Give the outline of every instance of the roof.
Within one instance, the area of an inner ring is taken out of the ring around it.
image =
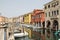
[[[49,2],[44,5],[44,6],[49,4],[55,0],[53,0]]]

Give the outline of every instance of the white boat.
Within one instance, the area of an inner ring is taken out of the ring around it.
[[[23,33],[17,32],[15,34],[14,32],[14,37],[21,37],[28,36],[28,33],[26,32]]]

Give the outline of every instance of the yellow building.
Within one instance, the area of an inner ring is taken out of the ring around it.
[[[31,14],[34,12],[30,12],[30,13],[24,15],[24,24],[31,24]],[[30,39],[32,35],[32,32],[30,28],[25,27],[24,30],[24,31],[28,32],[28,35]]]
[[[25,14],[24,17],[24,23],[26,24],[30,24],[31,22],[31,17],[32,11],[31,13]]]

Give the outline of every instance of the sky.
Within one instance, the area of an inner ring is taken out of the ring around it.
[[[23,15],[32,11],[35,9],[43,9],[44,5],[45,4],[51,1],[52,0],[0,0],[0,15],[8,17],[15,17]]]

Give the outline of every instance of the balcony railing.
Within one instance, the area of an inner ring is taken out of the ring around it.
[[[50,17],[52,19],[58,19],[59,17],[59,15],[55,15]]]

